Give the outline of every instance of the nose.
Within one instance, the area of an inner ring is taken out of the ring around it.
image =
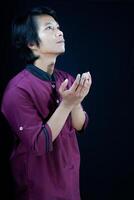
[[[63,38],[63,32],[60,30],[59,29],[56,33],[56,36],[62,36]]]

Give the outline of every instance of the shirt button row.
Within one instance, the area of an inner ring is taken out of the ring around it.
[[[55,86],[56,85],[52,84],[52,88],[55,88]]]
[[[57,99],[56,101],[58,105],[60,103],[61,102]]]
[[[20,131],[23,131],[23,127],[21,125],[19,128]]]

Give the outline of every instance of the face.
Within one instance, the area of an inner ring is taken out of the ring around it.
[[[37,17],[38,34],[40,41],[40,45],[36,50],[37,54],[41,56],[41,55],[48,54],[53,54],[58,55],[64,53],[65,49],[65,44],[63,34],[61,30],[60,29],[59,25],[52,16],[46,15],[42,15]]]

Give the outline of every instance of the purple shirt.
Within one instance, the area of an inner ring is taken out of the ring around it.
[[[71,123],[71,113],[68,117],[61,131],[53,143],[51,130],[47,122],[61,101],[60,95],[58,91],[61,84],[68,77],[68,88],[72,85],[74,78],[69,74],[60,70],[55,69],[52,76],[36,67],[34,65],[30,65],[14,77],[9,83],[4,94],[2,104],[2,111],[11,126],[15,140],[15,143],[12,154],[10,158],[12,172],[16,185],[16,199],[19,200],[80,200],[79,180],[80,155],[77,141],[76,132]],[[85,112],[86,118],[82,131],[86,128],[88,121],[87,113]]]

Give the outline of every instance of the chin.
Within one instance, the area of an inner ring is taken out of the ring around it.
[[[57,52],[57,55],[61,55],[65,53],[65,50]]]
[[[61,51],[63,54],[65,52],[65,48],[64,47]]]

